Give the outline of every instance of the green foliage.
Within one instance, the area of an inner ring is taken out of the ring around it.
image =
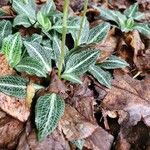
[[[109,69],[123,68],[127,66],[128,66],[128,62],[127,64],[125,60],[124,62],[124,60],[119,58],[119,57],[113,55],[106,60],[100,64],[98,65],[102,67],[100,68]]]
[[[99,54],[99,50],[95,49],[86,49],[88,50],[80,51],[78,53],[78,51],[72,54],[72,53],[69,55],[67,61],[66,60],[65,70],[62,75],[62,79],[63,78],[67,80],[70,80],[70,82],[72,78],[73,79],[72,82],[78,81],[78,76],[82,75],[84,73],[88,70],[89,66],[95,63],[97,58]],[[80,81],[79,81],[80,83],[82,82]]]
[[[18,0],[13,0],[12,6],[14,10],[19,14],[17,15],[22,15],[27,16],[31,23],[32,24],[34,24],[36,20],[36,11],[34,6],[32,2],[30,1],[29,0],[26,4],[24,1]]]
[[[80,150],[82,150],[84,145],[85,141],[84,139],[81,139],[77,140],[71,142]]]
[[[1,49],[2,44],[2,40],[6,37],[12,33],[12,25],[10,21],[6,20],[1,20],[0,23],[0,47]],[[1,51],[2,50],[0,50],[0,51]]]
[[[63,99],[58,95],[54,93],[50,94],[47,94],[43,96],[40,97],[37,101],[35,111],[35,121],[38,132],[38,138],[39,140],[43,140],[49,133],[53,132],[53,131],[56,127],[58,123],[59,119],[60,119],[64,112],[65,104]]]
[[[11,1],[13,9],[18,15],[12,20],[13,26],[10,21],[4,20],[0,21],[0,47],[2,45],[2,52],[7,59],[10,66],[19,72],[25,72],[28,74],[49,79],[51,76],[51,70],[53,69],[58,71],[58,75],[59,77],[74,83],[82,84],[80,77],[86,73],[89,73],[95,77],[99,82],[107,87],[111,88],[111,81],[112,77],[108,69],[123,68],[129,65],[125,61],[113,55],[102,63],[96,63],[99,56],[100,58],[100,50],[92,48],[95,44],[103,42],[106,38],[110,29],[110,24],[105,22],[99,24],[91,29],[86,16],[86,11],[84,11],[84,17],[74,16],[68,16],[69,0],[64,0],[64,13],[58,12],[53,1],[49,0],[38,9],[34,0],[13,0]],[[55,129],[64,111],[65,104],[63,99],[58,95],[54,93],[50,93],[40,97],[37,101],[35,109],[35,121],[38,132],[38,139],[42,140]],[[130,17],[125,16],[119,12],[108,10],[107,14],[105,9],[101,8],[101,15],[108,20],[112,20],[118,24],[123,31],[127,31],[132,30],[133,27],[143,33],[149,34],[149,26],[137,23],[134,21],[139,19],[138,15],[142,15],[136,10],[138,9],[137,4],[133,7],[130,8],[124,13],[129,15]],[[3,77],[0,77],[0,91],[8,95],[14,96],[18,98],[26,98],[26,92],[29,81],[19,76],[7,76]],[[30,29],[34,28],[35,32],[30,35],[22,33],[23,37],[18,31],[18,26],[23,26]],[[74,41],[74,45],[72,44],[73,49],[69,49],[66,44],[66,34],[70,34]],[[84,144],[84,140],[72,141],[80,149],[82,149]],[[44,87],[33,83],[33,85],[36,91]],[[85,9],[87,6],[87,0],[86,4]]]
[[[46,77],[46,73],[47,73],[45,69],[42,64],[38,61],[33,59],[34,58],[28,57],[24,57],[26,58],[23,58],[20,62],[15,68],[17,71],[22,72],[27,72],[27,73],[32,75],[36,75],[40,77]]]
[[[29,56],[33,58],[42,63],[45,68],[47,71],[47,72],[51,72],[51,61],[50,57],[51,59],[51,54],[46,51],[47,50],[43,48],[45,47],[42,47],[39,43],[33,42],[24,42],[24,44],[28,52]]]
[[[5,77],[0,77],[0,91],[8,95],[17,97],[18,98],[25,98],[26,96],[26,92],[27,84],[29,81],[19,76],[3,76]]]
[[[120,28],[123,32],[127,32],[131,31],[135,29],[139,31],[142,34],[149,37],[150,35],[150,28],[147,23],[146,25],[145,23],[145,25],[141,27],[141,24],[135,21],[139,21],[144,18],[144,13],[142,13],[138,11],[139,7],[138,8],[138,3],[136,3],[132,5],[127,9],[125,10],[123,14],[118,11],[114,11],[109,9],[106,9],[102,7],[95,7],[95,6],[93,7],[100,11],[100,17],[101,17],[106,20],[110,20],[115,22],[116,23],[118,28]],[[147,31],[149,32],[144,32]]]
[[[89,73],[95,77],[98,81],[100,83],[105,86],[109,88],[111,87],[111,80],[112,78],[110,73],[106,71],[103,70],[103,68],[102,70],[100,66],[96,65],[92,65],[91,67],[90,65],[89,72]]]
[[[9,63],[12,67],[16,66],[20,61],[21,60],[22,46],[22,41],[20,33],[14,33],[16,34],[10,35],[3,40],[2,47],[2,51],[5,55]]]

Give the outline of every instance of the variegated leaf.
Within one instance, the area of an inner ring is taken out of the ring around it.
[[[20,15],[20,14],[25,15],[27,16],[32,24],[34,24],[36,20],[36,17],[35,10],[30,3],[24,3],[23,1],[19,0],[13,0],[13,2],[12,6],[15,11]]]
[[[111,20],[117,23],[118,25],[118,18],[116,14],[117,11],[109,10],[111,9],[106,9],[102,7],[100,7],[92,6],[100,12],[100,17],[101,17],[106,20]]]
[[[12,67],[16,66],[20,61],[21,60],[22,46],[22,39],[20,33],[15,33],[14,35],[10,35],[3,40],[2,47],[2,51],[6,56],[7,59],[9,63]]]
[[[129,66],[129,64],[127,62],[120,58],[116,56],[111,55],[113,56],[110,57],[105,61],[100,64],[97,64],[102,68],[106,69],[110,69],[123,68]]]
[[[12,33],[12,25],[10,21],[6,20],[1,20],[0,23],[0,37],[3,38],[7,37],[8,35]]]
[[[34,60],[34,59],[30,57],[25,57],[27,58],[23,58],[20,62],[15,68],[17,71],[22,72],[27,72],[27,73],[32,75],[36,75],[40,77],[46,77],[46,73],[47,73],[45,69],[41,63],[36,60]]]
[[[31,35],[33,36],[26,37],[26,39],[25,40],[29,42],[34,42],[41,43],[42,41],[42,37],[43,39],[42,35],[36,34],[37,33],[33,34]]]
[[[142,34],[150,38],[150,26],[147,24],[139,23],[135,25],[134,28],[135,29],[137,30]]]
[[[79,30],[80,26],[80,18],[78,17],[69,17],[67,21],[67,33],[73,33]],[[60,33],[64,32],[63,31],[63,22],[62,17],[58,17],[60,18],[57,18],[57,20],[55,24],[52,28],[53,29]]]
[[[66,63],[65,70],[63,74],[73,74],[80,75],[84,73],[88,70],[89,66],[95,63],[97,58],[99,54],[99,50],[95,49],[86,49],[88,50],[81,51],[70,55]]]
[[[56,9],[55,2],[54,4],[53,0],[47,0],[45,4],[42,6],[40,11],[46,16],[50,15],[50,13],[54,11]]]
[[[88,18],[85,18],[83,24],[81,32],[80,37],[78,37],[79,32],[79,28],[76,32],[72,30],[70,31],[72,32],[70,32],[73,38],[76,45],[77,46],[81,45],[82,44],[86,44],[87,41],[89,36],[89,29],[90,31],[89,27],[89,23],[87,19]],[[83,18],[80,18],[79,22],[80,20],[79,24],[78,22],[79,26],[80,26],[81,19]]]
[[[6,20],[1,20],[0,23],[0,48],[2,44],[2,40],[6,37],[12,33],[12,25],[10,21]],[[1,51],[1,50],[0,49],[0,51]]]
[[[28,52],[28,53],[30,56],[31,57],[37,60],[38,61],[39,61],[45,66],[42,66],[46,68],[45,69],[49,72],[51,72],[51,54],[46,51],[47,50],[43,48],[45,47],[42,47],[39,43],[35,42],[24,42],[24,44]]]
[[[61,53],[61,41],[56,34],[55,36],[54,34],[53,39],[53,43],[52,47],[54,51],[55,58],[56,66],[58,63],[59,57]],[[68,51],[68,49],[66,45],[65,46],[65,50],[64,54],[65,56]]]
[[[26,27],[27,28],[31,26],[31,22],[30,21],[26,15],[21,14],[21,15],[16,16],[13,22],[13,26],[15,27],[16,26],[21,26],[19,25]]]
[[[35,121],[38,132],[38,138],[39,140],[43,140],[47,135],[53,132],[53,131],[56,127],[60,119],[64,112],[65,104],[64,100],[58,95],[54,93],[50,94],[48,94],[40,97],[37,101],[35,109]]]
[[[138,3],[134,3],[136,4],[131,5],[129,8],[124,11],[124,13],[129,19],[130,17],[134,18],[136,14],[137,13],[139,8],[138,7]]]
[[[96,65],[91,65],[89,69],[89,73],[94,76],[94,78],[98,80],[98,82],[105,86],[109,88],[111,87],[111,80],[112,78],[109,72],[103,70],[103,68],[102,70],[100,66]]]
[[[82,82],[79,76],[71,73],[67,74],[63,73],[61,77],[62,78],[68,81],[70,81],[74,83],[82,84]]]
[[[84,139],[81,139],[77,140],[71,142],[80,150],[82,150],[84,145],[85,141]]]
[[[8,95],[17,97],[18,98],[25,98],[26,96],[26,91],[28,80],[25,79],[19,76],[3,76],[5,77],[0,77],[0,91]]]
[[[44,31],[48,32],[51,28],[51,23],[48,17],[46,16],[44,16],[44,15],[40,10],[37,15],[37,19],[39,23],[42,27]]]
[[[108,23],[104,23],[100,24],[97,26],[91,29],[89,33],[88,41],[87,42],[88,44],[93,43],[97,43],[101,42],[106,38],[108,33],[110,29],[110,24]]]

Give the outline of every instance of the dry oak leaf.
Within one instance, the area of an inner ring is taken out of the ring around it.
[[[107,114],[108,111],[110,114],[111,110],[113,112],[115,111],[119,113],[122,111],[123,111],[128,114],[125,118],[121,118],[122,114],[120,117],[119,122],[120,124],[122,119],[122,123],[123,121],[127,121],[128,123],[128,125],[135,125],[142,119],[147,126],[150,126],[150,91],[149,93],[150,87],[150,83],[149,76],[146,77],[145,80],[141,80],[141,81],[133,79],[128,75],[121,76],[117,75],[116,74],[115,78],[112,83],[112,88],[108,90],[108,94],[107,95],[103,101],[102,106]]]
[[[0,76],[11,75],[15,73],[15,72],[9,65],[4,55],[2,54],[0,54]]]
[[[19,136],[23,130],[24,128],[23,122],[22,124],[21,122],[10,117],[6,116],[5,118],[1,119],[0,120],[0,137],[1,135],[0,140],[0,149],[7,148],[7,150],[12,149],[14,149],[14,146],[16,146],[18,141]]]
[[[37,139],[36,134],[34,130],[31,132],[29,136],[25,136],[27,135],[25,134],[24,133],[20,139],[17,149],[18,150],[70,150],[70,148],[69,144],[65,139],[62,133],[57,128],[53,133],[49,135],[42,141],[41,142],[37,141]]]
[[[89,149],[96,150],[110,150],[114,139],[112,135],[105,131],[103,128],[99,127],[93,132],[93,134],[91,136],[85,139],[85,145],[83,145]]]
[[[95,131],[98,126],[97,124],[93,124],[90,122],[86,120],[86,118],[81,115],[75,108],[68,105],[66,105],[64,116],[61,118],[60,125],[63,131],[63,132],[68,140],[71,141],[79,139],[87,138],[88,137]]]
[[[2,110],[13,117],[16,118],[22,122],[24,122],[28,119],[30,112],[29,108],[28,107],[25,102],[25,100],[21,100],[14,97],[8,96],[2,93],[0,93],[0,109]]]

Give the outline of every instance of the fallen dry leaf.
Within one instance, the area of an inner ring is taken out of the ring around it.
[[[141,81],[133,79],[129,76],[127,75],[121,76],[117,76],[116,74],[115,78],[112,83],[112,89],[108,90],[108,94],[107,95],[103,101],[102,106],[106,112],[109,111],[115,111],[119,112],[123,110],[123,111],[128,113],[128,116],[124,117],[126,118],[121,118],[121,115],[119,121],[127,121],[130,126],[135,125],[142,119],[145,123],[146,125],[150,126],[150,95],[149,91],[150,87],[150,81],[148,76],[145,80],[143,80]]]
[[[18,145],[17,150],[70,150],[70,148],[69,144],[65,139],[63,135],[59,129],[56,129],[53,133],[48,136],[41,142],[37,141],[37,137],[36,136],[35,131],[33,131],[28,135],[30,136],[26,136],[26,134],[23,134],[22,137],[21,137]]]
[[[65,85],[62,80],[61,81],[54,70],[53,70],[51,74],[51,80],[49,85],[47,91],[55,93],[60,94],[64,99],[68,97],[67,93],[65,92],[68,90],[66,86]]]
[[[24,126],[23,127],[23,123],[21,123],[21,122],[10,117],[6,116],[5,118],[1,119],[0,120],[0,136],[1,134],[0,141],[0,149],[7,148],[8,150],[10,149],[14,149],[14,148],[17,144],[19,136],[23,130]]]
[[[112,145],[114,139],[113,136],[100,127],[98,127],[93,133],[90,137],[87,138],[84,146],[88,148],[88,149],[97,150],[109,150],[111,149],[111,145]]]
[[[0,54],[0,69],[1,73],[0,71],[0,76],[11,75],[15,73],[15,72],[9,65],[4,55],[2,54]]]
[[[136,65],[137,60],[137,56],[140,54],[141,54],[145,47],[141,39],[139,32],[136,30],[135,30],[131,32],[126,34],[126,39],[125,39],[129,46],[130,45],[134,50],[134,55],[133,60]]]
[[[97,124],[94,124],[86,120],[86,118],[81,115],[75,108],[68,105],[66,105],[64,116],[61,119],[60,124],[63,131],[63,132],[68,140],[71,141],[79,139],[81,139],[89,137],[95,130],[98,126]]]
[[[25,102],[25,100],[20,100],[14,97],[8,96],[2,93],[0,93],[0,109],[2,110],[13,117],[16,118],[21,121],[24,122],[28,119],[30,112],[30,111],[28,107]]]

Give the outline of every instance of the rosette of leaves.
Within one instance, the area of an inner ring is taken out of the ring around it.
[[[119,29],[121,29],[122,32],[128,32],[133,30],[137,30],[142,34],[149,37],[150,35],[150,28],[148,23],[139,23],[140,20],[144,18],[144,13],[139,12],[139,8],[138,3],[136,3],[132,5],[128,8],[122,13],[121,12],[108,9],[102,7],[98,7],[94,6],[94,8],[96,8],[99,12],[100,10],[100,17],[104,19],[104,20],[113,21]]]
[[[60,35],[62,34],[62,18],[61,13],[56,13],[51,22],[51,15],[55,13],[55,7],[53,1],[49,0],[44,4],[38,12],[39,14],[36,13],[36,6],[34,1],[30,0],[12,0],[12,4],[13,8],[17,13],[18,18],[23,16],[25,20],[18,21],[18,23],[14,23],[13,30],[10,22],[3,20],[0,25],[4,27],[4,31],[0,26],[0,35],[3,39],[2,40],[2,48],[1,52],[4,54],[7,59],[10,66],[19,72],[26,72],[27,74],[34,75],[40,77],[46,78],[51,77],[51,72],[52,68],[59,69],[57,64],[61,54],[61,42],[62,40]],[[121,68],[128,66],[126,62],[115,56],[112,56],[105,61],[101,63],[96,63],[98,57],[100,57],[100,49],[90,48],[89,45],[99,43],[103,41],[107,37],[110,27],[109,23],[102,23],[93,28],[89,29],[89,23],[86,18],[81,31],[81,35],[78,40],[77,32],[80,26],[81,17],[69,17],[67,28],[67,33],[71,33],[74,41],[79,40],[78,44],[74,49],[69,49],[65,44],[64,49],[63,68],[61,72],[60,77],[68,81],[79,84],[82,84],[80,77],[86,73],[90,73],[92,75],[102,84],[110,88],[111,82],[111,75],[108,71],[108,69]],[[64,111],[65,103],[63,99],[57,94],[53,93],[49,93],[38,98],[35,109],[35,119],[36,127],[38,131],[38,139],[41,140],[45,138],[49,134],[54,131]],[[28,79],[24,79],[23,77],[19,76],[5,76],[0,78],[0,91],[8,95],[17,97],[18,98],[26,98],[27,94],[27,86],[30,84]],[[48,32],[52,38],[44,37],[43,39],[43,34],[34,34],[29,37],[22,37],[19,32],[11,32],[16,30],[15,25],[23,25],[27,28],[33,25],[40,28],[45,32]],[[83,141],[74,141],[77,146],[81,148],[83,145]],[[37,90],[44,88],[39,85],[33,84],[34,88]],[[48,31],[52,29],[56,31],[52,33]],[[57,23],[54,25],[50,23]]]

